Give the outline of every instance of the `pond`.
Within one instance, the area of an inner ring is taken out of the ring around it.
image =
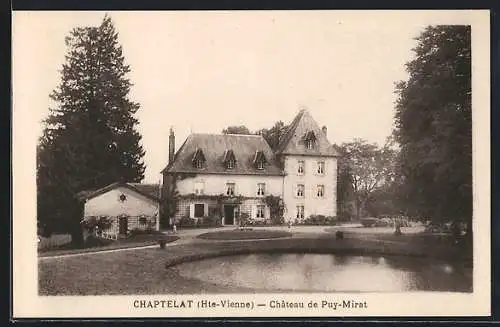
[[[250,254],[248,255],[225,256],[180,264],[174,268],[185,278],[194,279],[227,287],[248,288],[259,292],[272,291],[346,292],[394,292],[417,291],[463,292],[472,292],[472,268],[466,268],[460,263],[451,263],[421,258],[406,257],[356,256],[321,254]]]

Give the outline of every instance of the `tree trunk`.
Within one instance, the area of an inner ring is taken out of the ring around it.
[[[72,212],[71,216],[71,220],[69,228],[70,228],[71,240],[72,244],[78,246],[84,244],[83,228],[81,223],[80,222],[83,217],[83,204],[79,203],[80,204],[76,204],[70,212]]]
[[[78,227],[75,223],[75,226],[72,227],[71,232],[71,241],[73,245],[77,245],[78,246],[83,244],[84,242],[83,231],[81,226],[78,222]]]

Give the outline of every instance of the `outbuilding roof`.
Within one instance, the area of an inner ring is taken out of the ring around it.
[[[81,201],[85,201],[105,193],[116,188],[121,187],[125,187],[137,193],[142,195],[155,201],[160,201],[160,184],[127,183],[121,182],[116,182],[99,189],[93,190],[87,190],[77,193],[76,197]]]

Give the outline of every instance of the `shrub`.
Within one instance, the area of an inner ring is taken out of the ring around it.
[[[331,216],[319,215],[312,215],[305,219],[302,223],[302,224],[309,225],[334,225],[338,222],[337,221],[336,217]]]
[[[255,219],[249,219],[247,225],[256,226],[265,226],[269,225],[269,221],[268,220],[264,220],[260,219],[259,220]]]
[[[285,221],[283,215],[280,215],[276,216],[272,216],[271,219],[271,224],[276,225],[284,225]]]
[[[363,226],[364,227],[374,227],[378,221],[378,219],[376,218],[363,218],[359,220]]]
[[[37,225],[37,235],[42,236],[42,237],[47,238],[51,237],[52,233],[52,232],[48,226],[46,225],[42,225],[38,220]]]
[[[96,237],[93,235],[89,235],[86,239],[83,245],[83,247],[87,248],[96,247],[107,245],[112,243],[113,241],[97,237]]]
[[[250,216],[249,214],[245,212],[241,212],[239,216],[239,225],[242,226],[246,226],[250,221]]]
[[[216,227],[221,225],[221,217],[220,217],[217,215],[209,215],[211,216],[204,217],[198,222],[197,226],[202,227]]]
[[[196,220],[193,218],[187,217],[183,217],[178,221],[177,225],[180,227],[195,227],[196,225]]]

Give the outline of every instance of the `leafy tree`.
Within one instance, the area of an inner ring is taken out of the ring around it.
[[[353,182],[352,175],[345,147],[337,146],[336,148],[339,154],[338,162],[337,185],[337,211],[340,219],[345,220],[351,220],[354,207],[354,197]]]
[[[446,220],[468,222],[469,228],[472,217],[472,130],[471,107],[471,35],[470,26],[428,26],[417,39],[418,43],[415,49],[415,59],[407,63],[406,68],[409,74],[409,79],[398,83],[396,87],[397,99],[394,134],[401,147],[401,153],[399,158],[403,183],[400,191],[404,196],[407,209],[412,215],[429,218],[433,220]]]
[[[97,189],[117,181],[140,182],[143,178],[145,168],[143,162],[144,151],[140,143],[141,135],[134,129],[138,122],[134,116],[140,105],[128,99],[131,84],[125,75],[131,70],[125,63],[118,37],[110,17],[106,15],[98,27],[78,27],[73,29],[65,40],[68,50],[61,72],[61,82],[51,95],[54,104],[46,120],[43,135],[40,139],[37,150],[37,188],[38,218],[45,227],[54,230],[71,232],[74,242],[82,242],[82,227],[80,223],[82,212],[82,205],[76,199],[75,195],[82,190]]]
[[[355,139],[351,142],[343,143],[340,147],[341,158],[340,163],[340,175],[342,179],[340,187],[342,187],[347,191],[352,193],[356,211],[356,218],[359,219],[366,205],[374,191],[393,180],[395,151],[387,144],[380,148],[376,144],[372,144],[362,139]],[[346,185],[349,180],[351,185]]]
[[[239,134],[250,135],[252,134],[249,129],[245,126],[241,125],[237,126],[229,126],[222,131],[223,134]]]
[[[285,125],[283,121],[278,121],[269,129],[262,129],[256,132],[256,134],[261,134],[270,146],[273,151],[276,150],[282,137],[288,128],[288,125]]]

